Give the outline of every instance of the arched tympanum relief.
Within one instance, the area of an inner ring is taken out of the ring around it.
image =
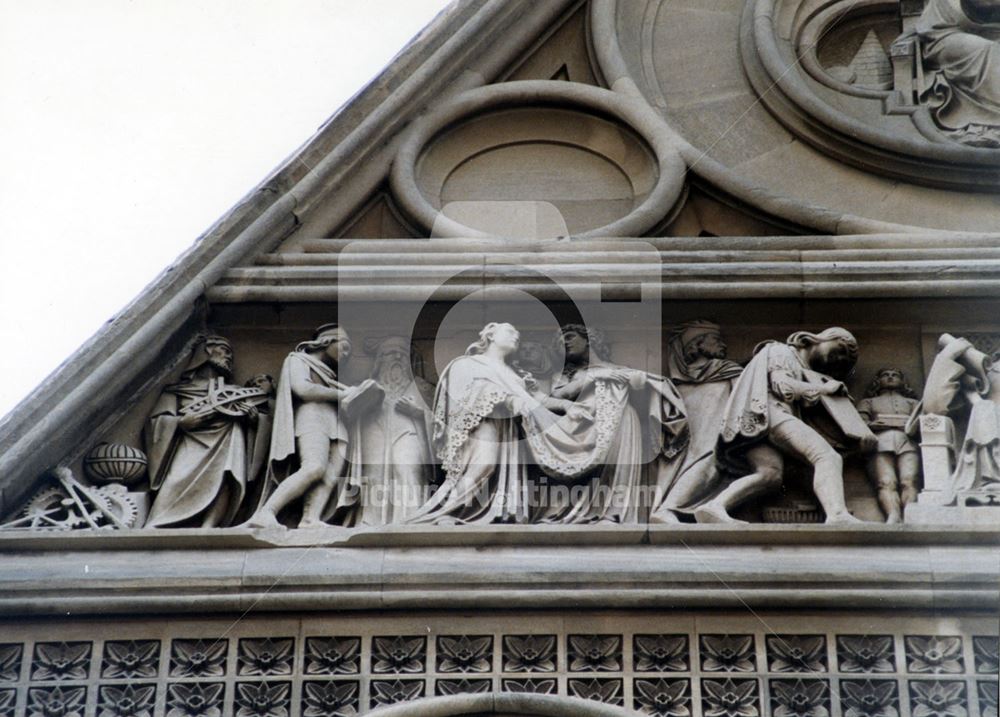
[[[744,65],[760,100],[796,135],[825,152],[869,170],[918,183],[991,192],[1000,184],[997,151],[1000,146],[1000,106],[991,95],[994,70],[985,59],[973,68],[974,56],[1000,52],[989,24],[971,20],[960,7],[960,0],[919,0],[902,3],[884,0],[749,0],[744,8],[740,43]],[[948,37],[955,46],[947,50],[940,47]],[[962,73],[976,75],[976,82]]]
[[[591,4],[595,55],[608,85],[621,93],[640,94],[663,118],[677,136],[676,145],[693,173],[729,194],[777,217],[831,233],[899,232],[919,227],[974,231],[995,231],[998,202],[995,190],[1000,183],[1000,149],[989,148],[982,118],[973,119],[968,142],[945,126],[957,106],[965,86],[957,79],[948,85],[940,60],[932,61],[926,33],[919,33],[930,0],[714,0],[710,2],[651,0],[596,0]],[[970,44],[997,44],[970,31],[964,33]],[[957,5],[962,0],[939,0]]]
[[[540,694],[504,693],[484,693],[432,698],[382,708],[369,713],[373,717],[501,717],[593,717],[627,717],[638,713],[626,709],[583,699]]]

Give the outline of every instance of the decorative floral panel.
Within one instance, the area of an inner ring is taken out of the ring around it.
[[[38,639],[0,642],[0,717],[356,717],[375,708],[429,697],[496,692],[556,695],[601,702],[655,717],[997,717],[997,639],[986,620],[962,626],[960,621],[944,620],[945,629],[934,631],[935,620],[876,618],[867,623],[882,629],[869,633],[849,627],[865,622],[839,619],[848,629],[823,631],[823,619],[767,618],[771,633],[752,620],[657,616],[593,617],[580,613],[572,617],[431,618],[376,617],[305,618],[267,635],[268,620],[258,617],[235,623],[202,621],[200,630],[178,627],[178,635],[154,637],[141,623],[101,628],[110,639],[78,640],[92,626],[37,624]]]

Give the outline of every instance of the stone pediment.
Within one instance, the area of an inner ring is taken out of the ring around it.
[[[0,606],[9,617],[0,646],[0,714],[301,716],[375,714],[663,714],[675,717],[909,717],[995,715],[997,557],[1000,504],[1000,227],[990,81],[977,91],[935,49],[942,27],[922,24],[932,13],[970,5],[968,22],[937,18],[959,47],[999,53],[982,0],[836,2],[832,0],[471,0],[449,7],[385,71],[0,424]]]

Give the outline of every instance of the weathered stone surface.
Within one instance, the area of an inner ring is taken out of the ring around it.
[[[981,717],[995,713],[1000,520],[995,491],[997,414],[992,362],[1000,353],[1000,223],[992,118],[970,118],[970,97],[988,111],[995,72],[974,89],[966,81],[998,52],[979,2],[948,1],[968,19],[920,28],[941,1],[848,3],[844,0],[591,0],[464,0],[444,12],[389,68],[0,426],[0,715],[312,717],[355,714],[666,715],[673,717]],[[215,372],[187,364],[204,332],[225,335],[238,361]],[[939,31],[985,58],[956,73],[937,46]],[[782,457],[752,474],[727,471],[723,455],[756,456],[763,447]],[[558,487],[593,489],[544,508],[531,502]],[[922,407],[891,379],[897,370],[924,396]],[[692,517],[747,520],[748,525],[697,524]],[[157,530],[137,528],[149,503]],[[628,494],[617,505],[596,488]],[[161,396],[183,399],[166,411]]]

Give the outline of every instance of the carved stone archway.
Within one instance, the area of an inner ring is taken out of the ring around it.
[[[431,698],[381,708],[368,713],[372,717],[505,717],[631,717],[639,713],[624,708],[572,697],[519,693],[491,693],[459,695]]]

